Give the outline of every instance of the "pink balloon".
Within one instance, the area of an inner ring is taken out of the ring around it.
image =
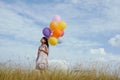
[[[62,31],[61,37],[65,36],[64,35],[64,31]]]
[[[61,21],[61,17],[59,15],[55,15],[54,17],[53,15],[52,21],[58,22]]]

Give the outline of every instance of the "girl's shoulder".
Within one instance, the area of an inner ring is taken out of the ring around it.
[[[45,44],[41,45],[40,44],[39,48],[43,47],[47,47],[47,45]]]

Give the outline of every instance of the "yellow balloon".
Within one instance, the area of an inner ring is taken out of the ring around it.
[[[58,41],[55,37],[50,37],[48,40],[49,43],[54,46],[57,45]]]
[[[58,25],[57,28],[61,30],[64,30],[66,27],[66,23],[64,21],[60,21],[59,23],[58,21]]]
[[[50,24],[50,28],[51,30],[55,30],[56,29],[58,25],[57,22],[52,21]]]

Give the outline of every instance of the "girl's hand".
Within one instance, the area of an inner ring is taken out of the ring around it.
[[[39,50],[38,49],[39,53],[44,50],[40,49]]]

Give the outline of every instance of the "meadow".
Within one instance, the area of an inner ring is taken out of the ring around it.
[[[103,66],[98,69],[97,69],[94,67],[86,68],[76,65],[77,66],[72,69],[63,70],[59,69],[55,68],[57,69],[54,69],[46,71],[41,71],[33,69],[22,68],[18,67],[14,67],[14,68],[10,66],[8,66],[0,65],[0,80],[120,80],[120,69],[119,65],[116,66],[118,66],[117,68],[113,70],[109,67],[111,67],[111,65],[107,65]]]

